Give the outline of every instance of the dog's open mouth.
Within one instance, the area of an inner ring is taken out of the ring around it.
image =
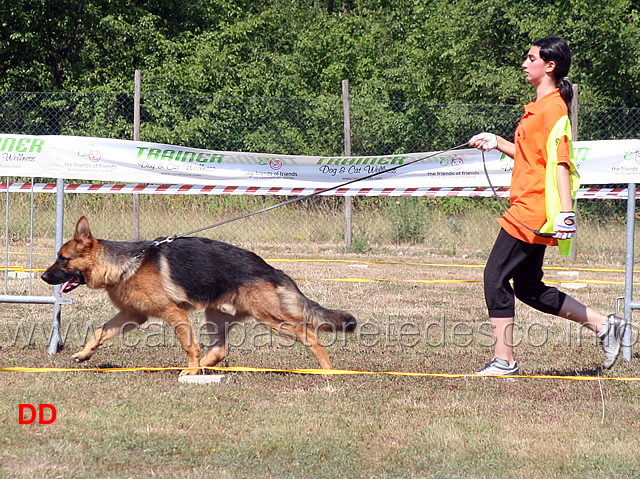
[[[62,284],[61,288],[61,292],[66,293],[70,292],[71,291],[80,285],[80,282],[78,278],[74,278],[66,281]]]

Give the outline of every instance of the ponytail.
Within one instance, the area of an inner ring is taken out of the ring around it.
[[[560,94],[569,109],[571,108],[571,104],[573,100],[573,87],[568,77],[562,77],[559,81],[557,85],[559,89]]]

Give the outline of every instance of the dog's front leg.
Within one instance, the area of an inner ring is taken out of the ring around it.
[[[180,375],[196,375],[200,373],[200,347],[199,343],[187,314],[184,310],[177,306],[169,308],[162,316],[165,321],[172,327],[183,349],[187,353],[189,369],[182,370]]]
[[[83,349],[72,355],[72,359],[78,362],[86,361],[91,358],[99,346],[100,346],[110,339],[119,334],[123,334],[137,327],[146,321],[147,317],[139,317],[123,311],[122,310],[101,327],[95,329],[92,335],[88,340]]]
[[[219,311],[217,307],[210,307],[205,310],[206,319],[205,328],[209,349],[200,362],[200,366],[205,367],[212,367],[222,361],[226,356],[227,351],[226,346],[226,339],[227,333],[235,323],[234,322],[235,317],[229,314]]]

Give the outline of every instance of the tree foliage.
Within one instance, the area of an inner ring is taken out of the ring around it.
[[[640,102],[640,25],[637,1],[621,0],[594,2],[587,0],[516,0],[509,2],[494,0],[347,0],[342,1],[240,0],[142,0],[0,0],[0,89],[4,91],[130,91],[134,69],[142,69],[147,90],[175,93],[204,93],[233,96],[302,97],[310,98],[339,95],[341,79],[350,79],[353,95],[384,100],[442,103],[524,103],[530,95],[519,66],[530,43],[541,36],[556,35],[566,38],[574,51],[573,81],[580,84],[582,101],[597,105],[636,107]]]

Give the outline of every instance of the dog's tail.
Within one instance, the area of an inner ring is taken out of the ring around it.
[[[356,328],[357,322],[354,316],[347,311],[329,309],[306,297],[300,290],[294,281],[281,271],[280,284],[278,291],[281,307],[300,320],[309,327],[316,331],[343,332],[353,332]]]
[[[305,324],[309,324],[317,331],[342,332],[353,332],[356,328],[357,322],[354,316],[346,311],[329,309],[322,306],[318,303],[308,298],[301,293],[302,298],[304,298],[304,318]]]

